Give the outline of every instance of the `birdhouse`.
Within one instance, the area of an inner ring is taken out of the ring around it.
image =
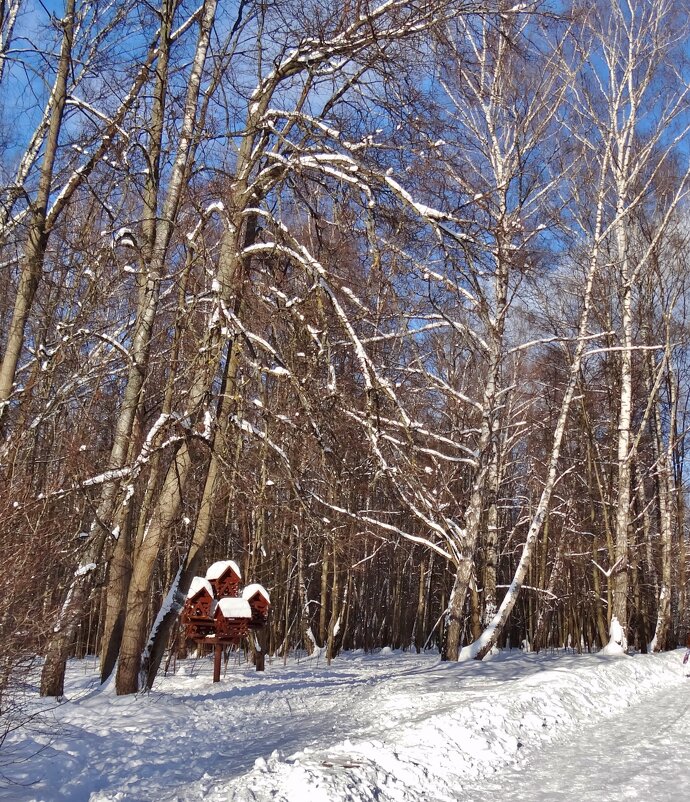
[[[185,604],[185,609],[188,609],[190,616],[195,617],[211,618],[214,598],[213,588],[207,580],[201,577],[194,577],[190,585]]]
[[[253,583],[245,587],[242,592],[242,598],[248,602],[251,610],[251,619],[248,627],[254,629],[261,628],[267,624],[270,605],[270,596],[264,587],[257,583]]]
[[[241,574],[238,565],[232,560],[214,562],[207,571],[206,578],[212,587],[216,599],[221,599],[225,597],[237,597],[241,580]]]
[[[205,577],[196,577],[192,580],[182,612],[181,621],[186,637],[200,644],[214,645],[213,682],[220,682],[222,655],[225,646],[232,644],[237,645],[249,634],[250,629],[259,629],[266,625],[270,608],[270,595],[259,583],[249,584],[239,597],[241,576],[238,564],[231,560],[214,562],[208,569]],[[264,671],[263,653],[255,640],[257,671]]]
[[[218,601],[215,610],[214,618],[216,639],[229,643],[238,642],[248,634],[249,626],[252,616],[252,611],[248,601],[234,597],[225,597]]]
[[[205,579],[201,577],[195,577],[190,586],[182,613],[182,623],[185,628],[187,637],[191,639],[203,638],[213,630],[213,616],[215,601],[211,584]]]

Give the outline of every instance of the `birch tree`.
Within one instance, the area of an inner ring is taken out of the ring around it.
[[[480,323],[486,369],[483,379],[480,432],[477,448],[479,462],[464,519],[462,554],[449,607],[448,658],[457,659],[459,652],[459,626],[477,546],[482,540],[491,554],[495,549],[497,519],[495,507],[498,490],[502,411],[507,400],[502,388],[505,353],[504,340],[509,313],[523,273],[535,267],[530,252],[536,248],[539,232],[550,224],[546,203],[552,186],[548,176],[549,160],[555,157],[549,140],[558,136],[554,123],[565,89],[556,67],[557,53],[538,53],[531,49],[530,38],[535,22],[533,17],[498,14],[497,18],[484,16],[478,25],[464,24],[451,34],[451,53],[443,52],[443,63],[452,65],[441,80],[463,141],[471,143],[472,155],[465,163],[457,158],[448,175],[471,205],[474,226],[486,254],[478,254],[477,263],[459,271],[463,287],[470,287],[470,303]],[[485,621],[493,617],[492,600],[485,608]],[[491,276],[492,294],[486,292],[486,276]],[[529,64],[528,58],[536,59],[539,67]]]
[[[637,2],[614,4],[607,15],[594,11],[586,17],[582,30],[582,40],[589,47],[588,60],[592,72],[583,76],[580,115],[597,133],[597,138],[612,155],[606,170],[611,175],[606,189],[619,293],[620,326],[619,331],[620,362],[617,455],[618,472],[615,532],[615,564],[612,617],[617,618],[623,632],[622,649],[627,650],[628,540],[630,527],[632,446],[631,424],[633,405],[633,307],[637,279],[649,261],[650,249],[635,255],[631,241],[632,216],[665,163],[676,156],[678,146],[688,133],[683,111],[688,90],[684,80],[672,64],[688,32],[678,24],[676,3],[658,2]],[[670,195],[665,212],[661,216],[655,241],[660,237],[672,210],[686,192],[686,177],[682,176],[675,192]]]
[[[627,567],[630,512],[632,381],[632,296],[639,271],[648,263],[652,250],[648,246],[633,263],[630,242],[631,217],[660,170],[686,132],[685,124],[677,119],[687,90],[675,84],[658,104],[649,97],[661,66],[678,40],[663,38],[672,9],[669,5],[644,3],[617,7],[611,18],[592,13],[574,39],[580,44],[590,41],[595,49],[584,54],[585,77],[578,88],[576,111],[585,126],[579,136],[588,163],[593,156],[598,185],[593,215],[582,216],[582,232],[590,226],[590,256],[576,348],[554,438],[547,478],[514,578],[495,618],[472,649],[473,655],[482,658],[496,641],[507,619],[530,564],[534,543],[544,518],[555,481],[565,425],[585,351],[584,342],[593,299],[592,290],[598,264],[609,251],[609,242],[614,241],[621,283],[620,388],[618,426],[618,506],[616,515],[612,621],[615,617],[621,628],[614,625],[611,631],[627,633]],[[674,209],[686,194],[686,180],[683,176],[668,197],[652,244],[656,245]],[[589,40],[585,32],[603,19],[611,19],[612,29]],[[638,126],[654,121],[641,143]],[[592,124],[598,132],[596,149],[591,137]],[[627,649],[627,634],[617,647]],[[598,73],[592,82],[590,68]]]

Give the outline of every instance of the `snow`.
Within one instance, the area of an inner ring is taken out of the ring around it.
[[[252,598],[257,592],[261,594],[266,600],[266,601],[270,603],[270,598],[269,594],[263,586],[257,583],[253,583],[245,587],[242,592],[242,598],[248,600]]]
[[[607,655],[622,655],[624,652],[623,642],[625,635],[622,627],[616,616],[613,616],[610,623],[609,629],[610,641],[603,647],[602,652]]]
[[[226,597],[219,600],[217,604],[217,608],[225,618],[251,618],[252,614],[249,603],[245,598]]]
[[[188,600],[192,598],[204,588],[213,599],[214,596],[213,590],[209,581],[205,578],[196,576],[192,579],[187,596]]]
[[[132,229],[125,227],[123,227],[113,234],[113,240],[114,244],[126,247],[136,247],[136,241]]]
[[[213,563],[208,569],[206,573],[206,579],[212,581],[218,579],[225,573],[228,568],[232,568],[236,575],[241,578],[241,573],[237,563],[231,560],[227,560],[223,561],[218,561]]]
[[[613,657],[564,653],[503,652],[483,662],[442,663],[436,655],[383,650],[378,654],[346,653],[327,665],[321,650],[314,659],[267,660],[266,672],[258,673],[235,651],[219,684],[212,684],[212,657],[178,661],[174,674],[158,677],[151,694],[117,697],[111,682],[99,687],[97,658],[69,661],[64,704],[37,698],[38,672],[27,677],[35,692],[28,699],[39,716],[8,736],[0,754],[1,802],[146,802],[269,802],[404,802],[494,799],[533,802],[639,799],[656,801],[682,798],[690,776],[685,754],[690,731],[690,682],[685,677],[681,650],[663,654]]]
[[[156,618],[149,634],[149,638],[143,650],[141,666],[148,662],[158,631],[164,619],[172,609],[182,573],[182,566],[180,566],[172,583],[160,607]],[[146,673],[142,670],[139,677],[140,687],[145,687],[146,683]]]

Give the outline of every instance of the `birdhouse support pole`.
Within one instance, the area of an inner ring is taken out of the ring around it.
[[[221,644],[215,644],[214,649],[214,661],[213,682],[215,683],[220,681],[221,661],[223,648]]]

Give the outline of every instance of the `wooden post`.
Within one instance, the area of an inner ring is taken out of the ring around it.
[[[214,649],[214,665],[213,682],[215,683],[220,681],[221,660],[222,654],[222,644],[215,644]]]

